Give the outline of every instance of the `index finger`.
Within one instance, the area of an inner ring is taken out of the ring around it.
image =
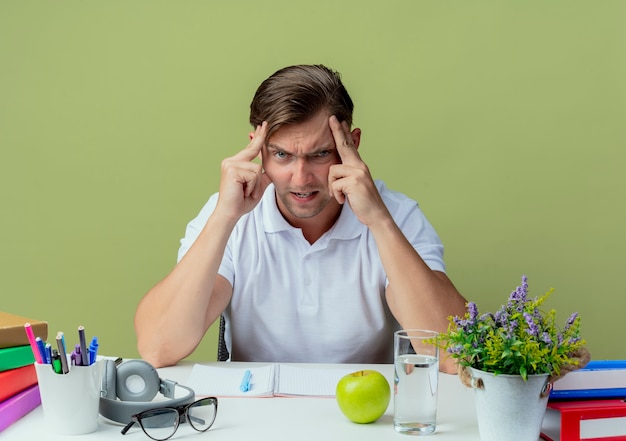
[[[335,143],[339,155],[343,163],[351,164],[350,163],[360,162],[360,157],[354,144],[348,125],[344,122],[340,123],[336,116],[332,115],[329,119],[329,124]]]
[[[234,154],[233,159],[243,161],[251,161],[258,157],[265,142],[266,135],[267,131],[267,121],[264,121],[261,125],[257,126],[253,135],[252,139],[249,144],[245,148],[235,155]]]

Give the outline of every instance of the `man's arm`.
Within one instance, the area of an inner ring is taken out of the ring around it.
[[[381,260],[389,282],[386,291],[386,300],[395,318],[404,329],[427,329],[443,332],[447,331],[449,315],[464,315],[466,301],[444,273],[430,269],[406,238],[391,216],[376,187],[366,165],[359,156],[348,126],[345,122],[339,123],[335,117],[331,117],[329,122],[342,163],[332,167],[328,177],[333,196],[342,204],[347,200],[359,221],[368,227],[376,242]],[[446,372],[456,372],[456,367],[453,360],[442,354],[440,369]]]
[[[428,329],[446,333],[448,326],[448,317],[452,315],[462,316],[465,312],[466,300],[461,296],[445,273],[431,270],[408,241],[392,218],[387,222],[372,225],[370,229],[376,241],[380,256],[388,278],[388,284],[386,292],[386,299],[391,311],[404,329]],[[456,373],[456,363],[446,354],[440,353],[440,369],[445,372]]]
[[[173,270],[147,293],[139,303],[135,316],[135,328],[140,356],[156,367],[176,364],[195,349],[210,326],[227,306],[232,295],[232,288],[227,280],[217,274],[229,237],[238,220],[258,204],[270,179],[263,173],[260,165],[251,161],[258,156],[265,139],[266,123],[256,129],[248,146],[236,155],[223,161],[219,195],[217,205],[197,239]]]

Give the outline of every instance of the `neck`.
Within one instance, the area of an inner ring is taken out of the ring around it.
[[[311,245],[316,242],[319,238],[332,228],[337,221],[342,210],[342,206],[335,201],[332,201],[321,213],[309,218],[294,218],[283,215],[285,218],[293,227],[301,229],[302,233],[305,238]]]

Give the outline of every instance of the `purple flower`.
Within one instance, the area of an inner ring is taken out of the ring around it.
[[[502,327],[505,332],[505,338],[508,339],[513,339],[515,335],[516,329],[518,328],[518,324],[519,324],[517,320],[512,320],[510,323],[506,324]]]
[[[564,331],[567,331],[574,323],[578,316],[578,312],[574,312],[568,319],[566,323]]]
[[[558,333],[557,336],[557,346],[561,346],[563,342],[563,337],[561,333]]]
[[[447,352],[451,354],[459,354],[462,352],[463,348],[463,346],[462,345],[458,345],[456,346],[447,348]]]
[[[524,312],[523,316],[528,326],[527,333],[532,336],[537,336],[539,331],[539,329],[537,325],[534,320],[533,316],[528,313],[529,312]]]
[[[496,312],[494,318],[494,322],[498,325],[502,327],[506,327],[507,324],[510,318],[510,316],[509,312],[504,308],[502,308]]]
[[[463,331],[467,331],[467,327],[468,321],[462,318],[457,316],[458,317],[454,317],[453,321],[457,327],[462,329]]]
[[[478,309],[476,303],[472,302],[469,302],[467,306],[468,307],[469,315],[468,325],[473,326],[476,324],[476,319],[478,316]]]
[[[543,332],[542,337],[541,335],[541,340],[548,345],[551,345],[553,342],[548,332]]]
[[[509,302],[508,307],[518,312],[522,312],[525,304],[527,300],[527,296],[528,288],[527,278],[524,274],[522,277],[522,284],[515,289],[511,294],[509,298]]]
[[[522,278],[522,290],[526,293],[528,290],[528,282],[527,284],[528,279],[526,275],[523,275]]]

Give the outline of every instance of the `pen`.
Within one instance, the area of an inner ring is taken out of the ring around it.
[[[89,363],[88,351],[86,345],[85,335],[85,331],[84,326],[79,326],[78,328],[80,347],[80,352],[82,355],[82,364],[83,366],[87,366],[91,363]],[[87,357],[84,356],[87,355]]]
[[[36,337],[36,344],[43,363],[44,365],[46,362],[46,356],[45,343],[40,337]]]
[[[89,350],[89,363],[90,365],[94,363],[95,363],[97,355],[98,347],[99,346],[98,339],[95,335],[90,343]]]
[[[74,351],[71,353],[71,357],[70,358],[72,362],[72,365],[77,366],[81,366],[83,362],[83,356],[81,352],[80,344],[76,344],[75,347]]]
[[[69,368],[68,366],[65,346],[63,340],[63,333],[59,332],[56,337],[56,340],[59,354],[61,363],[62,371],[63,374],[67,374],[69,372]]]
[[[33,354],[37,363],[42,364],[43,364],[43,360],[41,359],[41,355],[38,348],[32,328],[31,324],[29,323],[25,323],[24,326]]]
[[[57,350],[55,348],[53,351],[52,349],[51,364],[54,372],[58,374],[62,374],[62,370],[61,359]]]
[[[248,392],[250,389],[251,370],[246,370],[243,377],[241,382],[240,389],[243,392]]]
[[[51,364],[52,362],[52,346],[50,343],[46,343],[45,347],[46,357],[46,364]]]

